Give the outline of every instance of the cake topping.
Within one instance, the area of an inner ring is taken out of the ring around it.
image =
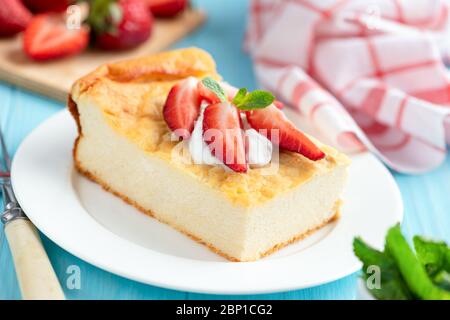
[[[228,100],[224,91],[220,85],[214,80],[208,77],[199,82],[198,86],[199,94],[201,98],[206,100],[210,103],[215,103],[224,102]]]
[[[176,84],[170,91],[164,106],[163,111],[164,118],[168,126],[175,134],[175,135],[184,139],[188,139],[194,128],[194,124],[200,113],[200,106],[201,100],[197,88],[198,81],[195,77],[190,77]]]
[[[189,152],[193,161],[195,164],[218,165],[223,165],[223,163],[211,153],[211,151],[206,143],[203,138],[203,117],[204,109],[210,104],[205,101],[201,105],[201,111],[199,116],[196,122],[189,141]]]
[[[203,139],[208,145],[213,155],[231,169],[236,172],[247,172],[248,168],[246,157],[245,146],[242,131],[241,120],[239,112],[233,105],[228,102],[222,102],[207,106],[204,112],[203,127]]]
[[[262,167],[269,164],[271,162],[273,149],[272,142],[263,135],[251,128],[246,130],[245,131],[245,142],[247,149],[247,156],[248,164],[252,167]]]
[[[246,88],[242,88],[237,91],[232,100],[232,104],[236,107],[241,110],[249,110],[265,108],[274,102],[275,98],[270,92],[262,90],[256,90],[252,92],[248,92]],[[203,97],[215,100],[219,100],[220,102],[224,102],[228,101],[227,95],[223,89],[220,84],[210,77],[205,77],[201,82],[201,90],[203,94]]]
[[[325,153],[322,151],[305,135],[288,119],[282,111],[273,104],[266,108],[258,110],[251,110],[246,113],[248,122],[251,127],[260,132],[265,132],[268,139],[272,140],[272,130],[277,130],[279,146],[284,149],[299,153],[311,160],[319,160],[325,157]]]
[[[248,164],[251,168],[262,167],[269,164],[272,159],[272,142],[252,128],[247,123],[244,112],[240,114],[245,132],[245,141],[247,160]],[[189,152],[193,161],[195,164],[220,165],[227,168],[224,163],[214,156],[203,138],[203,116],[204,110],[210,103],[206,100],[204,100],[201,105],[201,111],[199,117],[196,122],[189,141]]]
[[[272,156],[272,143],[277,144],[283,149],[299,153],[311,160],[320,160],[326,155],[285,116],[281,110],[283,106],[270,92],[259,90],[249,92],[244,88],[238,90],[227,84],[222,85],[212,78],[208,77],[200,81],[192,76],[178,83],[171,89],[163,109],[164,118],[169,127],[178,138],[189,139],[189,150],[194,163],[199,164],[218,165],[222,164],[236,172],[243,173],[247,172],[249,165],[262,166],[270,163]]]
[[[252,110],[265,108],[272,104],[275,99],[273,95],[269,92],[261,90],[256,90],[249,93],[246,88],[241,88],[237,93],[232,102],[235,106],[241,110]]]

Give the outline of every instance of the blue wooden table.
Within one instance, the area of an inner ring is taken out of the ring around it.
[[[276,294],[249,296],[225,296],[205,295],[169,290],[137,283],[101,270],[77,258],[60,248],[54,243],[42,236],[45,247],[60,280],[69,299],[205,299],[227,298],[244,299],[258,298],[277,299],[355,299],[357,292],[357,273],[335,282],[308,289]],[[176,47],[196,46],[201,47],[212,53],[217,62],[219,71],[227,80],[239,86],[254,89],[256,85],[249,58],[241,49],[248,2],[240,0],[217,1],[199,0],[193,2],[207,11],[209,19],[202,28],[179,43]],[[440,168],[428,174],[417,176],[394,174],[401,190],[405,207],[405,217],[402,228],[409,238],[415,234],[423,234],[445,240],[450,243],[450,160],[448,159]],[[0,81],[0,124],[4,131],[10,152],[13,153],[27,134],[47,118],[65,107],[63,104],[15,87]],[[21,299],[10,252],[3,232],[0,228],[0,299]],[[69,290],[66,285],[68,275],[67,268],[72,265],[77,265],[81,270],[81,289]]]

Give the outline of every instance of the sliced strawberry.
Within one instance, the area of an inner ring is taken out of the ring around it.
[[[246,159],[244,139],[242,133],[239,111],[228,102],[209,105],[204,111],[203,128],[203,138],[210,148],[214,156],[235,172],[245,173],[248,169],[248,165]]]
[[[174,85],[169,93],[163,109],[163,116],[169,128],[179,137],[185,139],[189,138],[194,127],[195,121],[198,117],[200,113],[200,104],[201,100],[198,91],[198,79],[190,77]]]
[[[24,33],[23,44],[25,53],[32,59],[40,61],[59,58],[75,54],[81,51],[87,47],[89,40],[89,32],[87,28],[83,26],[79,29],[68,29],[63,14],[43,14],[33,17]]]
[[[31,18],[31,14],[26,7],[22,4],[20,0],[3,0],[0,4],[0,36],[11,36],[15,34],[24,30],[28,24]]]
[[[322,151],[305,135],[286,117],[282,111],[272,104],[272,105],[263,109],[253,110],[246,112],[247,120],[251,127],[256,130],[267,129],[266,137],[271,140],[271,129],[279,130],[279,146],[284,149],[299,153],[311,160],[319,160],[325,157],[325,153]]]
[[[208,88],[200,81],[199,80],[198,87],[198,91],[201,98],[202,99],[206,100],[211,104],[220,103],[221,101],[219,97],[212,91]]]

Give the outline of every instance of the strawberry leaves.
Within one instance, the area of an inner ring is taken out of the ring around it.
[[[262,90],[256,90],[252,92],[248,92],[247,88],[241,88],[234,97],[232,102],[238,109],[246,111],[260,109],[265,108],[272,104],[276,100],[272,93]],[[210,77],[207,77],[202,80],[202,84],[217,96],[221,102],[226,102],[227,98],[224,90],[217,81]]]
[[[116,27],[122,19],[122,13],[120,8],[115,1],[109,0],[96,0],[91,2],[87,22],[95,32],[99,33],[102,32],[112,32],[116,31]]]

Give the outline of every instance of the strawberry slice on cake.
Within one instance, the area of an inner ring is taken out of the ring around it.
[[[220,103],[212,104],[207,107],[204,112],[203,129],[203,138],[210,148],[214,156],[220,160],[227,166],[236,172],[244,173],[248,171],[248,166],[246,160],[245,148],[241,124],[241,120],[239,112],[235,107],[228,102],[222,102]]]
[[[251,127],[257,130],[266,129],[261,132],[267,132],[268,139],[271,139],[272,130],[277,130],[278,134],[279,146],[283,149],[299,153],[311,160],[316,161],[325,158],[325,153],[318,147],[303,133],[289,120],[281,110],[274,105],[272,105],[263,109],[246,111],[247,120]]]
[[[189,77],[173,86],[169,93],[164,106],[163,111],[164,118],[169,128],[179,137],[184,139],[188,139],[194,127],[195,121],[198,117],[200,113],[200,98],[197,87],[198,83],[197,79],[193,77]]]

